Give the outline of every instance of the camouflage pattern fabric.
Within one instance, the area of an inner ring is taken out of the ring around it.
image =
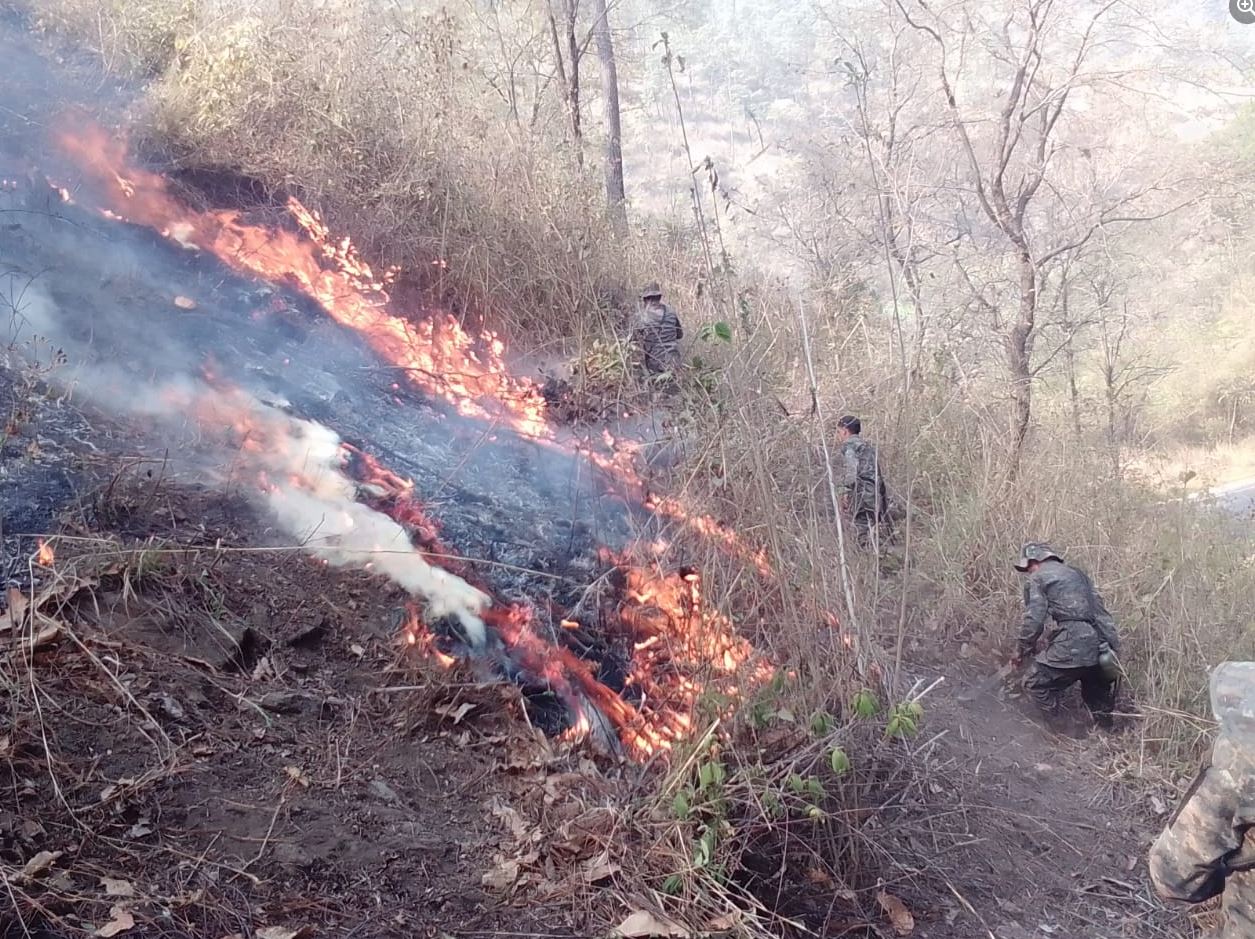
[[[1152,848],[1150,856],[1150,875],[1157,891],[1163,898],[1198,904],[1223,892],[1223,924],[1215,935],[1216,939],[1248,939],[1255,936],[1255,662],[1228,662],[1216,668],[1211,680],[1212,708],[1221,728],[1208,766],[1203,769]]]
[[[1033,572],[1027,575],[1023,590],[1024,614],[1018,639],[1021,658],[1032,656],[1040,637],[1045,633],[1047,644],[1045,650],[1037,656],[1037,662],[1056,669],[1086,668],[1097,664],[1100,644],[1105,641],[1118,652],[1119,642],[1114,620],[1087,576],[1081,571],[1058,560],[1046,560]],[[1053,619],[1054,625],[1047,631],[1047,618]]]
[[[864,513],[874,519],[885,514],[885,485],[879,469],[876,447],[858,435],[852,435],[844,441],[841,448],[842,462],[842,488],[850,497],[850,512],[857,518]]]
[[[1098,665],[1079,668],[1056,668],[1037,662],[1032,672],[1024,682],[1025,691],[1038,707],[1046,714],[1048,719],[1058,717],[1063,693],[1075,683],[1079,682],[1084,703],[1100,727],[1111,729],[1113,725],[1112,713],[1115,705],[1116,682],[1106,677]]]
[[[641,345],[646,369],[652,374],[668,372],[674,373],[680,366],[679,342],[683,337],[683,329],[677,314],[670,306],[660,300],[650,298],[643,302],[634,319],[633,326],[633,337]]]

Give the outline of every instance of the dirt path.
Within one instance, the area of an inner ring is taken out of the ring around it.
[[[956,696],[978,675],[943,682],[927,699],[927,720],[917,752],[926,767],[921,778],[886,815],[895,848],[890,863],[902,874],[901,892],[915,888],[916,903],[941,902],[922,913],[916,934],[921,939],[1024,939],[1047,936],[1075,939],[1183,937],[1191,934],[1190,920],[1179,911],[1166,910],[1153,894],[1146,875],[1146,852],[1161,823],[1151,805],[1171,805],[1170,793],[1151,799],[1146,784],[1135,780],[1129,736],[1110,738],[1094,733],[1081,740],[1055,736],[1025,716],[1019,703],[1000,691],[963,705]]]

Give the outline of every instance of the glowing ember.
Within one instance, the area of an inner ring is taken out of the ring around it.
[[[38,547],[34,557],[35,562],[40,565],[46,567],[51,567],[55,560],[54,550],[42,539],[38,539]]]

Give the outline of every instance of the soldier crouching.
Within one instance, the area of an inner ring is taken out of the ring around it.
[[[1223,922],[1212,939],[1248,939],[1255,936],[1255,662],[1224,662],[1213,671],[1210,684],[1212,711],[1220,726],[1209,763],[1204,766],[1152,848],[1149,860],[1151,880],[1161,898],[1199,904],[1222,893]]]
[[[641,349],[646,370],[652,375],[668,374],[677,378],[681,363],[679,343],[683,336],[683,329],[678,316],[672,308],[662,300],[662,291],[657,283],[651,283],[642,290],[640,297],[641,303],[633,317],[632,334]]]
[[[1027,575],[1023,590],[1024,614],[1018,638],[1017,666],[1033,656],[1040,638],[1045,634],[1047,647],[1036,656],[1033,670],[1023,686],[1053,729],[1061,729],[1061,705],[1063,692],[1079,681],[1083,700],[1099,728],[1111,730],[1119,669],[1114,657],[1120,646],[1115,622],[1086,573],[1068,564],[1047,544],[1031,543],[1024,546],[1014,568]],[[1047,619],[1053,619],[1053,626],[1047,631]]]

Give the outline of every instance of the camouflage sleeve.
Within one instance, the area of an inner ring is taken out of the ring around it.
[[[858,476],[858,459],[852,448],[844,447],[841,452],[843,464],[843,470],[841,484],[846,491],[854,489]]]
[[[682,324],[678,316],[674,310],[669,308],[670,318],[674,327],[675,337],[677,341],[683,339],[684,334]]]
[[[635,340],[639,341],[646,325],[644,317],[641,310],[635,309],[629,316],[628,323],[630,336]]]
[[[1115,620],[1106,607],[1103,597],[1095,590],[1093,594],[1095,608],[1094,612],[1096,623],[1103,637],[1114,651],[1118,652],[1120,647],[1119,636]]]
[[[1048,600],[1036,580],[1031,575],[1025,582],[1023,591],[1024,613],[1018,639],[1020,657],[1026,658],[1032,655],[1043,630],[1048,612]]]
[[[1240,849],[1244,836],[1234,825],[1239,796],[1232,777],[1226,770],[1208,766],[1199,774],[1174,815],[1151,849],[1149,864],[1152,881],[1158,894],[1165,899],[1198,904],[1224,891],[1228,859]]]

